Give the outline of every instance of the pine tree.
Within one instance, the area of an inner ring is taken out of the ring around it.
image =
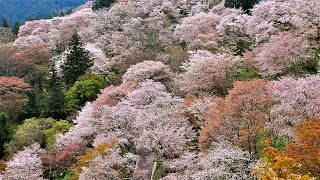
[[[12,31],[15,35],[18,35],[21,24],[19,21],[16,21],[14,27]]]
[[[259,3],[260,0],[225,0],[225,7],[232,8],[242,8],[244,12],[249,13],[250,13],[250,9],[252,9],[255,4]]]
[[[8,124],[8,115],[6,113],[2,112],[0,114],[0,158],[3,158],[5,154],[5,150],[4,145],[6,143],[10,140],[11,136],[11,135]]]
[[[10,28],[10,27],[7,21],[3,16],[2,19],[2,27],[9,28]]]
[[[56,68],[53,65],[50,70],[49,78],[47,84],[47,92],[44,96],[41,108],[41,116],[46,117],[51,117],[55,119],[63,119],[65,118],[64,105],[64,94],[63,90],[64,90],[63,84],[60,77],[58,76]]]
[[[96,0],[94,3],[92,8],[94,9],[92,10],[97,10],[102,8],[111,6],[112,3],[116,2],[116,0]]]
[[[69,45],[70,47],[70,52],[67,56],[67,57],[66,61],[62,67],[62,71],[66,85],[69,87],[71,86],[77,81],[78,77],[86,73],[87,70],[92,66],[93,66],[93,62],[91,58],[89,56],[88,51],[85,50],[82,43],[80,41],[80,37],[76,34],[74,34]]]
[[[56,119],[62,119],[64,116],[65,115],[63,107],[64,103],[64,99],[63,84],[59,76],[58,75],[56,70],[54,66],[52,66],[50,73],[48,82],[47,86],[49,95],[49,101],[50,117],[52,117]]]

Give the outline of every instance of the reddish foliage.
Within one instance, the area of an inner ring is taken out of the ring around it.
[[[118,86],[112,86],[108,87],[103,90],[101,95],[93,102],[93,109],[94,107],[93,114],[94,116],[99,117],[99,109],[104,106],[110,106],[108,107],[114,106],[124,98],[129,92],[133,90],[133,87],[131,86],[125,85],[122,85]]]
[[[17,65],[18,65],[15,70],[16,70],[16,72],[24,73],[28,73],[32,68],[39,67],[42,65],[47,64],[49,61],[51,56],[48,50],[47,51],[47,46],[43,44],[37,44],[39,45],[35,45],[23,51],[19,52],[14,55],[14,59],[15,59]],[[24,75],[26,74],[21,74]]]
[[[215,136],[222,135],[229,139],[230,141],[243,148],[248,149],[250,153],[257,153],[256,142],[258,138],[258,134],[262,129],[265,122],[269,121],[269,113],[272,102],[272,100],[267,87],[268,81],[259,79],[261,80],[255,80],[244,82],[235,82],[233,90],[230,90],[228,96],[223,100],[218,101],[208,115],[205,124],[205,126],[202,130],[200,137],[200,145],[201,149],[206,149],[215,137]]]
[[[30,91],[31,89],[29,85],[30,84],[25,83],[21,78],[15,77],[6,77],[0,76],[0,111],[2,111],[8,113],[9,117],[12,119],[16,119],[16,118],[22,110],[22,107],[21,107],[24,103],[28,101],[28,99],[26,95],[20,94],[23,92]]]
[[[6,77],[0,76],[0,94],[7,94],[5,93],[10,92],[19,93],[23,91],[27,91],[31,90],[29,84],[25,83],[23,80],[23,79],[16,77]]]
[[[199,140],[199,147],[201,151],[203,151],[207,150],[210,146],[212,142],[216,140],[215,138],[217,138],[221,132],[220,133],[221,125],[221,121],[224,109],[224,103],[222,98],[216,98],[214,102],[214,104],[207,114],[204,126],[201,130]]]
[[[41,157],[43,164],[46,169],[50,173],[49,176],[54,176],[61,172],[65,167],[69,167],[75,163],[77,159],[78,156],[83,154],[85,150],[85,146],[83,144],[79,143],[70,143],[62,149],[61,150],[51,151],[47,151],[43,153]]]

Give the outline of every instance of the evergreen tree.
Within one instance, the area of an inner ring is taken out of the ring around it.
[[[225,7],[232,8],[242,8],[244,12],[248,13],[250,12],[250,8],[251,10],[255,4],[259,3],[260,0],[225,0]]]
[[[2,19],[2,27],[9,28],[10,28],[10,27],[7,21],[3,16]]]
[[[59,15],[61,17],[65,16],[65,15],[64,11],[61,11]]]
[[[16,21],[14,27],[12,31],[15,35],[18,35],[21,24],[19,21]]]
[[[9,142],[9,141],[11,138],[11,134],[8,123],[8,115],[6,113],[2,112],[0,114],[0,158],[3,158],[5,154],[5,150],[4,145],[5,143]]]
[[[51,117],[55,119],[61,119],[65,118],[64,105],[64,95],[63,88],[64,90],[63,84],[60,77],[58,76],[56,68],[52,66],[50,71],[49,78],[47,84],[47,92],[44,96],[41,108],[41,116],[46,117]]]
[[[97,10],[102,8],[111,6],[112,3],[116,2],[116,0],[95,0],[94,4],[93,5],[93,10]]]
[[[76,34],[74,34],[69,45],[70,47],[70,52],[67,56],[67,57],[66,61],[62,67],[62,71],[66,85],[69,87],[73,85],[81,75],[85,74],[88,69],[92,66],[93,66],[93,62],[91,58],[89,56],[88,51],[85,50],[82,43],[80,41],[80,37]]]

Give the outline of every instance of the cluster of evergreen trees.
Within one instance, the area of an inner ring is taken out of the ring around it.
[[[13,28],[12,27],[12,31],[16,36],[18,34],[20,26],[21,26],[21,23],[18,21],[16,21]],[[2,27],[6,28],[10,28],[11,29],[9,24],[7,20],[3,17],[2,18]]]
[[[91,66],[93,66],[93,60],[89,56],[88,51],[85,50],[82,44],[78,35],[74,34],[69,45],[70,49],[70,53],[67,56],[66,61],[62,67],[62,77],[59,76],[55,67],[56,66],[51,67],[47,84],[46,100],[43,102],[44,106],[42,106],[41,114],[46,117],[51,117],[57,119],[61,119],[65,118],[66,114],[64,104],[65,102],[64,97],[65,99],[64,91],[65,87],[68,89],[72,87],[79,78],[80,76],[84,75]]]
[[[102,8],[111,6],[112,4],[113,3],[117,1],[115,0],[96,0],[95,2],[94,0],[93,9],[94,10],[98,10]]]
[[[93,100],[97,95],[106,85],[104,78],[97,75],[87,73],[89,68],[93,65],[93,61],[89,56],[88,51],[86,51],[77,34],[74,34],[69,44],[70,52],[67,56],[65,63],[61,68],[61,76],[54,65],[51,65],[48,78],[46,82],[44,90],[35,94],[29,94],[29,101],[26,108],[29,106],[36,112],[31,115],[29,111],[29,116],[35,116],[44,118],[65,119],[67,116],[76,111],[87,101]],[[3,158],[7,153],[4,145],[10,142],[16,126],[15,123],[9,122],[9,116],[4,112],[0,112],[0,158]]]
[[[225,0],[225,7],[234,8],[242,8],[244,12],[249,13],[250,13],[250,9],[252,9],[254,5],[259,3],[261,1],[259,0]]]

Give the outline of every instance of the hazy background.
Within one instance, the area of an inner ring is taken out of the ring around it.
[[[2,17],[6,18],[9,23],[10,26],[12,27],[16,21],[20,21],[21,25],[22,24],[27,20],[34,19],[39,19],[52,17],[55,11],[56,12],[66,12],[82,4],[88,0],[0,0],[0,23],[2,23]]]

